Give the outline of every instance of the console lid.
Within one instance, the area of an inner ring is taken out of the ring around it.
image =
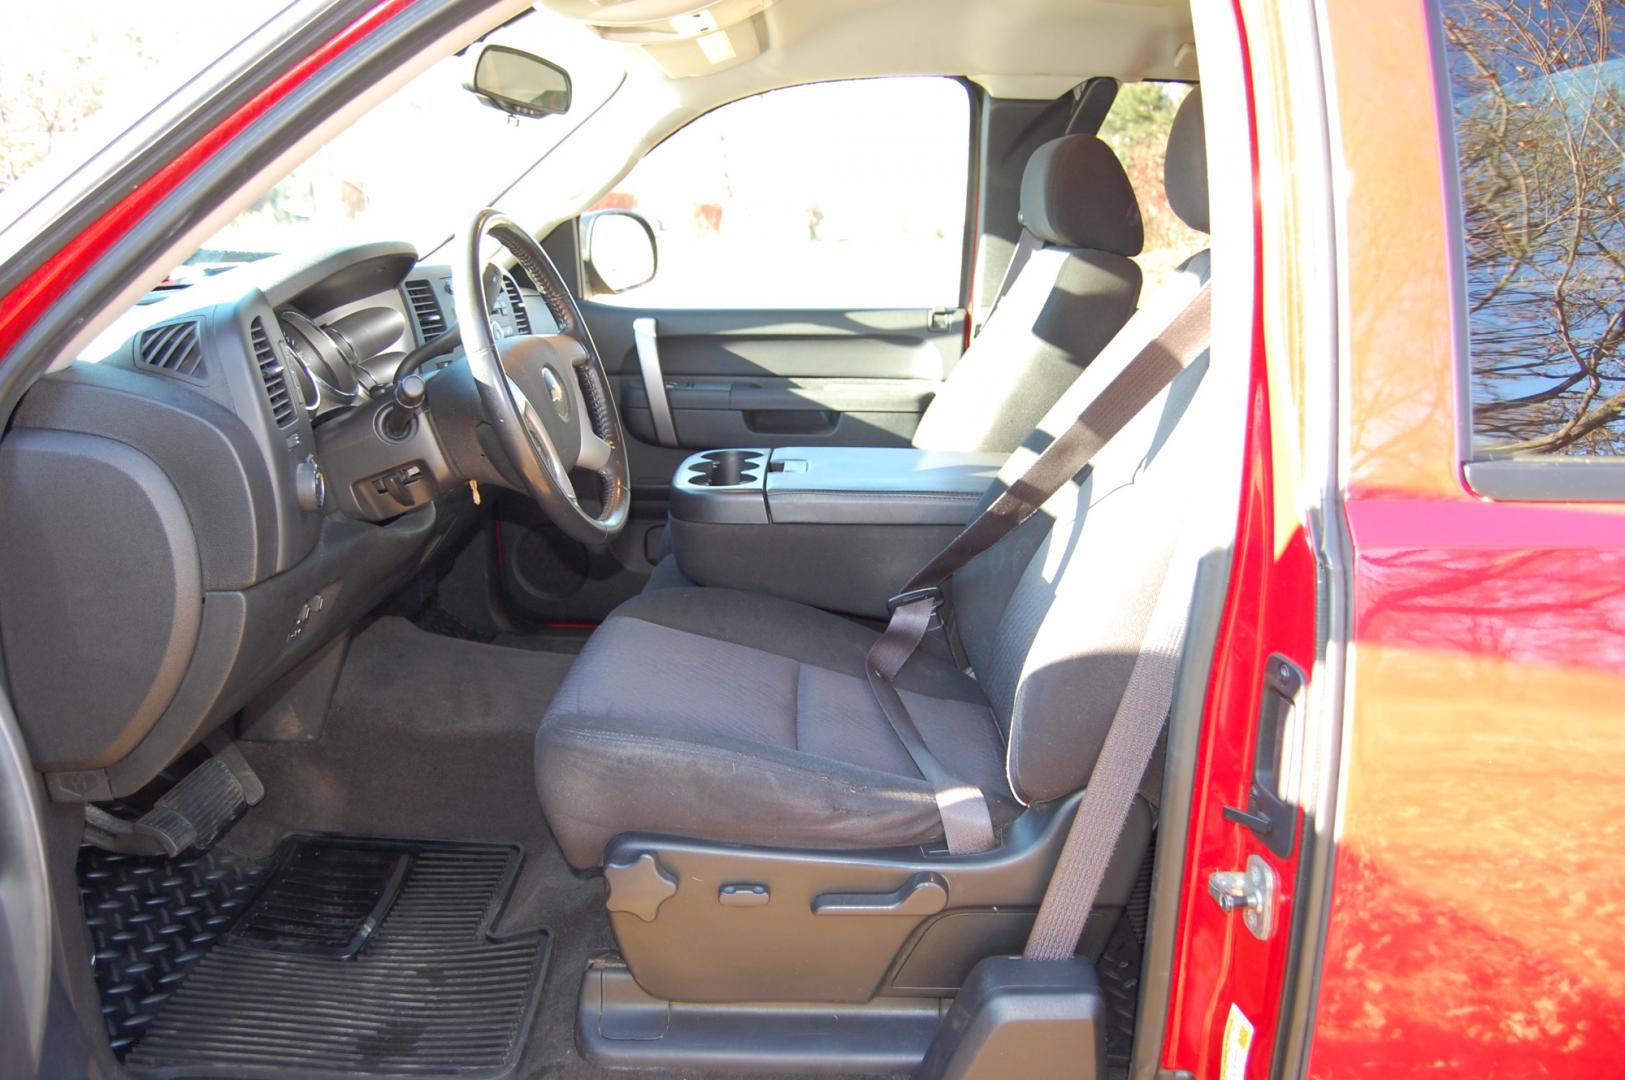
[[[813,447],[773,449],[765,480],[768,517],[774,523],[906,525],[964,525],[1005,460],[998,454],[914,450],[908,448]]]

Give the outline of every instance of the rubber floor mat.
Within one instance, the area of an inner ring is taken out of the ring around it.
[[[268,949],[341,958],[354,956],[372,935],[397,898],[418,854],[415,845],[374,845],[336,844],[315,838],[299,838],[284,844],[268,881],[230,931],[229,940]]]
[[[81,884],[96,951],[96,970],[111,1034],[127,1068],[141,1075],[175,1077],[507,1076],[514,1072],[538,1003],[551,941],[546,930],[497,939],[490,932],[518,874],[519,850],[511,846],[324,836],[290,836],[266,866],[231,864],[203,856],[186,860],[136,859],[86,851],[81,861]]]

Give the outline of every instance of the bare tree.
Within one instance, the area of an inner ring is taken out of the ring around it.
[[[132,31],[102,33],[91,29],[69,48],[54,48],[48,42],[26,55],[27,63],[18,63],[15,48],[10,63],[0,64],[0,191],[13,183],[100,110],[112,93],[142,93],[142,82],[158,61],[148,53],[141,37]]]
[[[1609,0],[1447,0],[1444,15],[1463,203],[1475,432],[1489,452],[1578,454],[1625,454],[1625,239],[1625,54],[1619,8]]]
[[[82,121],[101,107],[103,87],[86,76],[90,66],[88,57],[79,57],[64,79],[48,78],[37,72],[24,72],[0,85],[0,186],[8,186],[53,149],[64,135],[76,129]]]

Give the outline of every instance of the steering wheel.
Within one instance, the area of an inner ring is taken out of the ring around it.
[[[587,544],[605,544],[623,529],[629,516],[630,486],[625,439],[603,364],[576,304],[550,258],[530,234],[497,210],[487,208],[477,212],[460,243],[460,256],[453,265],[454,306],[469,367],[476,382],[482,410],[527,491],[555,524],[572,538]],[[561,333],[550,335],[501,336],[492,327],[483,252],[487,236],[511,253],[540,293]],[[579,502],[572,473],[579,471],[597,476],[599,507],[595,513]]]

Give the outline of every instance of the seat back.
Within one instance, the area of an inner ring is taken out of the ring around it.
[[[919,448],[1011,452],[1133,313],[1141,289],[1141,271],[1131,258],[1141,250],[1144,231],[1132,185],[1113,151],[1095,136],[1079,134],[1054,139],[1035,150],[1024,171],[1021,192],[1022,240],[1006,274],[1006,285],[987,321],[921,419],[913,442]]]
[[[1214,455],[1213,430],[1227,428],[1226,400],[1208,374],[1206,355],[1185,371],[1097,454],[1091,465],[1053,496],[1038,513],[956,574],[951,585],[961,643],[1005,733],[1007,777],[1016,796],[1028,804],[1060,798],[1085,786],[1126,686],[1185,515]],[[1188,259],[1180,275],[1140,310],[1054,405],[1001,472],[1000,482],[1010,483],[1186,304],[1207,277],[1206,251]],[[1199,100],[1193,92],[1174,123],[1167,169],[1185,177],[1203,151]],[[1192,227],[1207,226],[1205,171],[1199,189],[1184,183],[1176,209]]]

